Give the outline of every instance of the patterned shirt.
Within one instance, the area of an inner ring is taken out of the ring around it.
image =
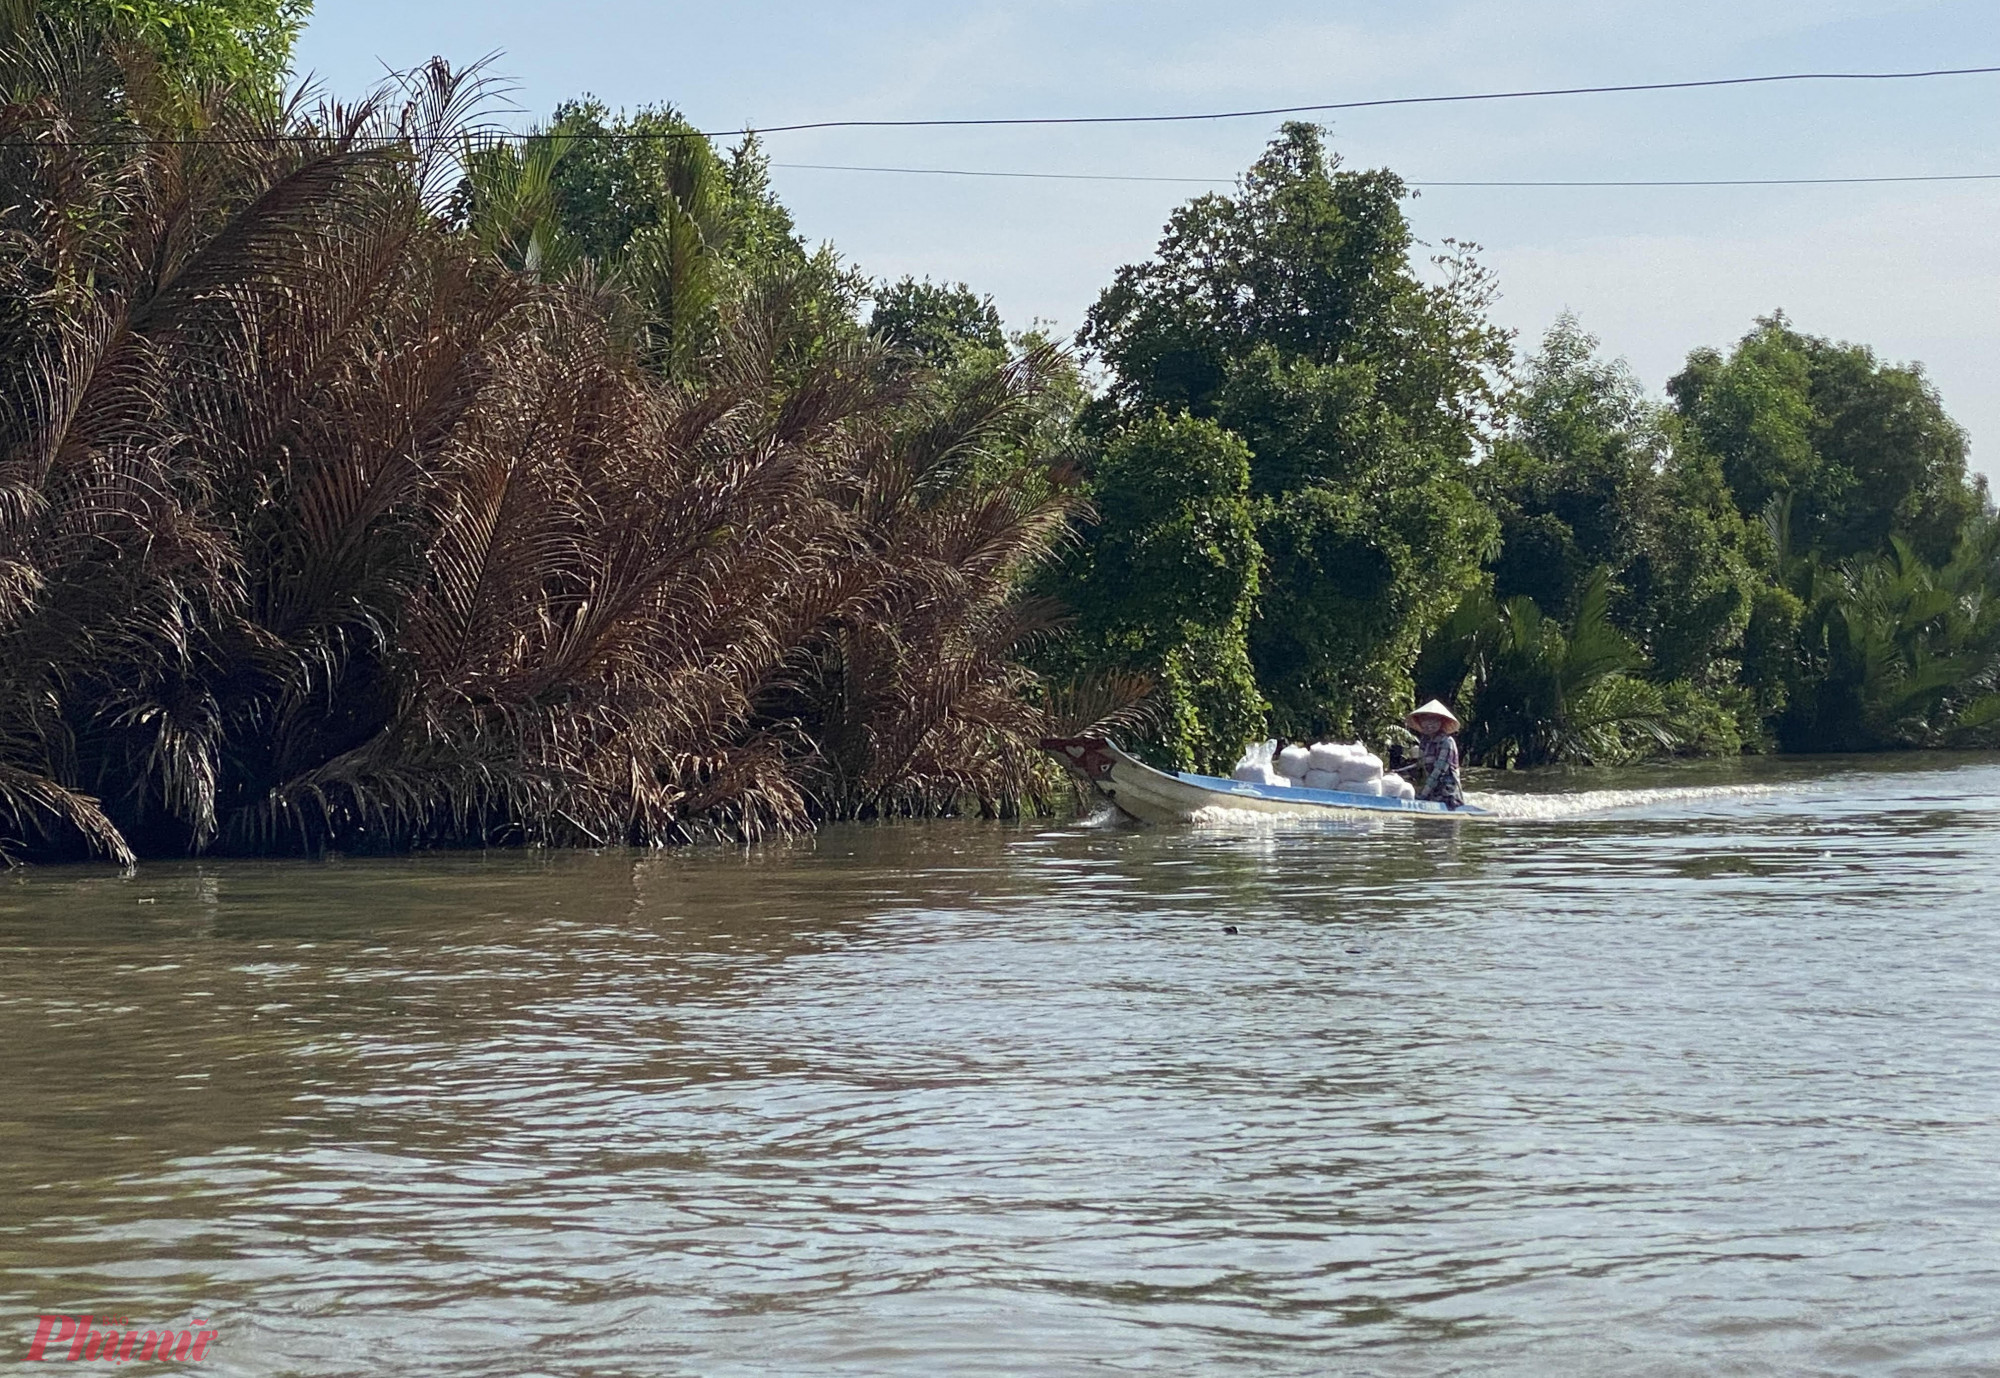
[[[1423,780],[1417,791],[1417,798],[1441,802],[1452,808],[1462,807],[1465,803],[1461,787],[1459,772],[1460,759],[1455,737],[1441,732],[1422,739],[1420,758]]]

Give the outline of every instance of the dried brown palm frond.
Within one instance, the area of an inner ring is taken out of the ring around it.
[[[43,776],[0,762],[0,819],[4,819],[8,830],[0,835],[0,862],[14,864],[13,848],[53,832],[52,825],[67,825],[89,848],[121,864],[130,865],[136,859],[120,832],[95,800]]]
[[[52,136],[0,166],[10,196],[3,273],[30,303],[0,338],[15,361],[0,454],[0,707],[16,768],[97,781],[124,827],[152,828],[163,814],[195,845],[214,833],[225,733],[271,731],[287,696],[340,656],[350,625],[383,620],[383,609],[341,587],[334,634],[286,639],[298,616],[259,620],[290,593],[273,552],[319,542],[354,563],[356,521],[273,522],[273,513],[307,510],[284,502],[301,456],[326,452],[314,421],[332,416],[349,433],[364,415],[339,395],[344,377],[395,414],[393,432],[347,446],[384,456],[364,472],[393,474],[424,411],[365,386],[367,378],[425,381],[421,368],[387,374],[367,358],[391,302],[410,300],[411,268],[441,256],[412,251],[427,235],[421,204],[399,150],[368,143],[381,118],[370,105],[315,124],[273,128],[265,114],[225,102],[179,112],[215,137],[146,139],[145,120],[167,101],[141,70],[99,62],[98,85],[47,83],[7,107],[11,124]],[[349,508],[390,507],[364,486]],[[473,390],[461,384],[432,389],[462,402]],[[436,322],[403,310],[418,330]]]
[[[441,190],[483,94],[478,77],[435,64],[362,105],[255,109],[148,85],[144,70],[56,53],[41,64],[0,58],[0,124],[51,136],[0,152],[0,282],[13,290],[0,341],[15,367],[0,388],[0,843],[63,830],[108,852],[493,842],[658,842],[712,833],[745,839],[871,808],[939,810],[1002,797],[1034,776],[1031,741],[1044,721],[1013,653],[1049,616],[1018,598],[1021,580],[1065,527],[1068,487],[990,471],[1034,384],[1029,361],[948,394],[912,396],[858,332],[817,335],[809,284],[775,273],[714,311],[717,335],[665,382],[628,345],[632,308],[598,279],[537,280],[441,219]],[[186,121],[227,137],[79,142],[60,131],[162,129]]]
[[[897,423],[864,436],[842,478],[841,498],[853,510],[879,581],[866,599],[842,611],[803,662],[783,705],[805,722],[820,751],[814,791],[822,811],[831,816],[866,816],[879,811],[936,812],[1016,794],[1033,773],[1030,763],[1037,716],[1022,696],[1030,678],[1013,657],[1049,623],[1053,609],[1019,601],[1021,582],[1065,529],[1073,504],[1067,488],[1018,482],[1019,475],[981,476],[981,466],[1022,415],[1032,361],[1019,361],[953,394],[923,398],[902,410]]]
[[[1047,690],[1043,711],[1045,735],[1055,736],[1142,734],[1157,727],[1161,707],[1155,695],[1157,684],[1151,676],[1123,669],[1111,668],[1095,670]]]

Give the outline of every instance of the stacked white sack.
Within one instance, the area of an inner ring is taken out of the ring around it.
[[[1343,762],[1340,772],[1344,780],[1359,783],[1382,779],[1383,764],[1379,757],[1364,751],[1347,756]]]
[[[1385,775],[1382,780],[1385,797],[1393,797],[1405,800],[1413,800],[1415,796],[1415,788],[1413,784],[1399,775]]]
[[[1308,749],[1309,770],[1339,775],[1345,762],[1346,754],[1343,748],[1324,742],[1315,744]]]
[[[1336,790],[1342,788],[1338,772],[1318,769],[1307,770],[1300,783],[1306,788],[1326,790]]]
[[[1301,779],[1310,768],[1308,748],[1296,745],[1289,745],[1278,752],[1274,764],[1274,768],[1278,774],[1293,780]]]

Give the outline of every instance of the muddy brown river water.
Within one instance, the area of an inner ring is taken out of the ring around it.
[[[23,1360],[41,1314],[216,1330],[197,1372],[246,1375],[999,1374],[2000,1374],[2000,761],[1904,758],[1658,774],[1504,796],[1507,819],[1370,828],[1229,821],[1175,831],[1076,823],[859,826],[748,853],[450,854],[391,860],[224,862],[19,872],[0,879],[0,1369]]]

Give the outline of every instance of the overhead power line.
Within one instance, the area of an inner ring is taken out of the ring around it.
[[[1419,188],[1594,188],[1781,186],[1847,185],[2000,181],[2000,173],[1871,176],[1768,178],[1664,179],[1447,180],[1403,179],[1406,185]],[[1234,177],[1199,177],[1074,173],[810,163],[771,163],[772,168],[954,177],[1109,182],[1167,183],[1189,185],[1231,185]]]
[[[1109,182],[1165,183],[1189,185],[1228,185],[1234,178],[1045,172],[837,164],[774,162],[769,165],[776,169],[788,169],[984,178]]]
[[[1419,105],[1500,101],[1569,96],[1653,92],[1805,82],[1879,82],[2000,73],[2000,65],[1949,69],[1885,72],[1804,72],[1728,78],[1384,98],[1290,106],[1179,114],[903,119],[840,119],[772,125],[756,130],[745,129],[711,132],[708,137],[732,137],[753,133],[763,134],[849,128],[919,128],[1196,122]]]
[[[1169,114],[889,119],[833,119],[718,130],[660,129],[641,131],[563,131],[565,139],[619,142],[669,138],[713,139],[825,130],[1107,125],[1203,122],[1397,107],[1520,100],[1572,96],[1641,93],[1816,82],[1891,82],[2000,73],[2000,65],[1880,72],[1800,72],[1724,78],[1379,98],[1280,107]],[[18,135],[0,141],[0,147],[39,144],[74,147],[198,144],[238,144],[325,138],[316,134],[160,137],[138,134],[83,140],[42,140]],[[488,143],[524,141],[539,135],[481,129],[474,137]]]

